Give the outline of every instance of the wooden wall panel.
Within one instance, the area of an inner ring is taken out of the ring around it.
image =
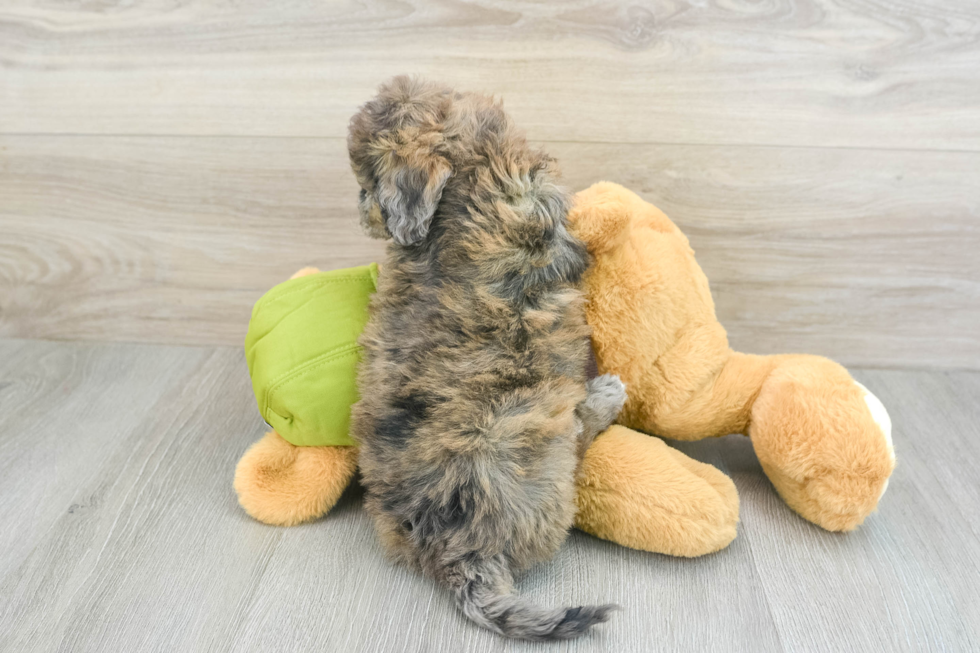
[[[770,0],[548,3],[502,0],[283,2],[188,2],[69,3],[17,0],[0,6],[0,336],[215,344],[240,343],[251,304],[264,290],[302,265],[345,266],[380,257],[383,247],[360,236],[353,219],[355,189],[342,147],[348,118],[382,80],[396,73],[415,73],[502,95],[515,119],[562,160],[569,186],[580,188],[602,177],[619,180],[662,206],[688,233],[715,288],[718,310],[737,347],[757,351],[816,351],[859,365],[980,366],[977,250],[980,196],[980,5],[966,0]]]
[[[5,3],[0,10],[0,131],[8,133],[343,136],[349,116],[383,79],[398,73],[419,73],[465,87],[498,93],[533,138],[552,141],[648,142],[952,149],[980,149],[980,5],[969,0],[824,0],[609,2],[548,3],[499,0],[420,2],[208,2],[56,3],[33,0]]]
[[[384,247],[359,233],[355,210],[356,188],[341,139],[256,138],[0,136],[0,336],[200,344],[238,344],[242,340],[252,303],[267,289],[301,266],[342,267],[380,259]],[[551,143],[546,146],[560,160],[568,187],[578,189],[603,178],[620,182],[662,207],[688,234],[714,289],[719,315],[737,347],[756,352],[805,351],[839,357],[844,363],[876,366],[979,367],[980,358],[980,197],[974,184],[980,153],[770,147]]]

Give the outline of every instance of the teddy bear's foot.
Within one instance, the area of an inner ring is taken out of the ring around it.
[[[235,474],[234,485],[240,503],[247,513],[256,519],[267,524],[289,526],[322,516],[332,508],[354,476],[357,462],[357,448],[348,446],[299,447],[286,442],[276,431],[271,431],[248,449],[239,462]]]
[[[733,482],[715,467],[693,460],[660,440],[615,424],[596,439],[583,460],[577,500],[578,506],[576,527],[595,536],[637,549],[684,557],[694,557],[722,550],[735,538],[738,519],[738,495]]]
[[[890,419],[881,402],[865,388],[853,380],[844,368],[829,360],[810,356],[800,356],[779,366],[765,382],[753,407],[750,434],[761,465],[776,489],[789,506],[806,519],[828,530],[845,531],[855,529],[876,507],[895,465]]]
[[[892,434],[892,425],[890,416],[881,401],[867,388],[859,382],[855,381],[855,384],[860,388],[863,393],[865,403],[872,415],[873,419],[885,441],[887,450],[893,467],[896,462],[896,458]],[[886,478],[878,497],[879,501],[887,489],[890,479]]]

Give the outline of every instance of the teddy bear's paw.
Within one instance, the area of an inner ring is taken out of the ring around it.
[[[880,430],[893,465],[896,463],[896,458],[892,436],[892,422],[886,408],[878,398],[860,382],[855,381],[855,384],[860,388],[864,395],[864,400],[870,412],[875,423]],[[886,480],[878,496],[879,500],[887,489],[889,481]]]
[[[810,471],[810,475],[800,480],[771,465],[763,463],[763,468],[779,494],[792,509],[809,521],[829,531],[849,531],[855,529],[875,510],[887,479],[883,484],[868,476],[837,469],[825,468]]]
[[[357,462],[357,449],[349,446],[295,446],[285,440],[275,431],[271,431],[248,449],[239,462],[235,472],[234,485],[240,504],[249,515],[266,524],[289,526],[320,517],[332,508],[353,477]]]
[[[857,527],[876,507],[895,465],[894,451],[890,441],[890,421],[881,403],[855,381],[843,367],[827,359],[814,356],[789,356],[783,358],[766,379],[753,405],[749,433],[761,465],[776,489],[790,507],[806,519],[828,530],[843,531]]]
[[[590,379],[587,383],[587,396],[585,402],[586,406],[594,412],[597,417],[598,422],[597,426],[599,431],[605,430],[616,418],[620,412],[627,398],[626,387],[617,375],[607,374]]]

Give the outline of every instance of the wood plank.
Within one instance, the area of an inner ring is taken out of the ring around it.
[[[356,186],[348,167],[344,142],[338,139],[0,136],[0,334],[19,337],[201,344],[237,344],[242,341],[252,303],[266,290],[306,264],[332,269],[381,259],[383,245],[360,234],[355,217]],[[620,182],[666,210],[689,236],[712,283],[720,316],[737,348],[762,353],[801,351],[829,355],[849,365],[980,368],[980,220],[980,195],[975,191],[980,154],[843,149],[553,143],[546,146],[559,159],[569,187],[580,188],[602,178]]]
[[[122,380],[129,376],[130,393],[137,397],[165,386],[166,392],[150,405],[116,403],[125,420],[92,423],[81,404],[87,396],[85,387],[72,389],[76,402],[54,406],[54,424],[76,418],[58,452],[89,448],[89,465],[75,464],[59,469],[64,486],[74,486],[77,497],[72,508],[62,505],[57,518],[14,569],[8,570],[0,585],[0,651],[226,650],[282,532],[250,521],[238,508],[231,486],[234,465],[246,442],[258,438],[263,431],[250,391],[242,354],[238,349],[196,350],[143,346],[135,356],[130,346],[114,345],[78,359],[85,368],[111,367]],[[29,429],[22,427],[0,431],[0,439],[13,449],[30,451],[40,459],[46,452]],[[30,466],[10,470],[15,490],[20,494],[38,481],[38,470]],[[117,446],[107,446],[104,422],[126,429]],[[92,345],[47,344],[62,356],[72,357]],[[154,363],[181,370],[167,378],[147,378]],[[23,363],[9,373],[16,379],[31,378],[32,367]],[[90,393],[100,388],[118,395],[110,384],[94,377]],[[41,496],[41,506],[48,512],[59,507],[50,496]],[[143,363],[144,370],[134,376],[126,368]],[[157,359],[146,365],[147,350]],[[3,523],[12,516],[4,506]],[[62,391],[56,385],[47,395]]]
[[[108,345],[67,346],[49,342],[0,340],[0,511],[3,527],[0,531],[0,579],[22,562],[60,520],[73,520],[95,507],[114,486],[115,479],[103,473],[103,461],[112,454],[125,456],[140,436],[138,427],[146,414],[174,382],[203,361],[205,350],[191,348]]]
[[[356,188],[341,141],[281,139],[219,139],[5,138],[1,146],[0,217],[0,334],[26,337],[204,344],[241,344],[252,305],[266,290],[310,263],[329,269],[359,264],[380,258],[384,246],[361,235],[356,218]]]
[[[381,81],[397,73],[418,73],[469,89],[498,93],[533,139],[575,141],[793,145],[968,150],[980,150],[980,6],[970,0],[796,1],[789,3],[558,3],[377,1],[330,3],[137,3],[120,10],[113,5],[33,2],[5,3],[0,12],[0,133],[172,134],[343,137],[349,117]]]

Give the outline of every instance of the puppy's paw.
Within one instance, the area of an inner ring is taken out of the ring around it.
[[[595,414],[600,422],[599,430],[603,430],[615,420],[623,406],[627,397],[625,385],[617,375],[605,374],[592,379],[587,382],[587,395],[585,403]]]

